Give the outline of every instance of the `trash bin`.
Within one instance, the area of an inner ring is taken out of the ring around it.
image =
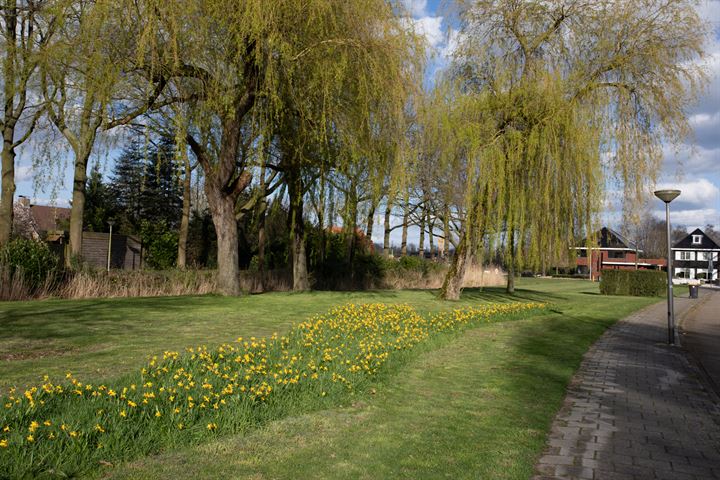
[[[699,286],[697,285],[689,285],[689,298],[696,299],[698,298],[698,294]]]

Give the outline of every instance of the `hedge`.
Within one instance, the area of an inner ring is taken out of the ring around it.
[[[646,296],[644,297],[662,296],[667,288],[667,273],[655,270],[619,270],[603,269],[601,273],[600,292],[605,295]]]

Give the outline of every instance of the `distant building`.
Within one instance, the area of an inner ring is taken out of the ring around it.
[[[579,274],[589,275],[592,280],[599,280],[602,269],[621,269],[625,270],[640,269],[661,269],[666,266],[666,261],[662,259],[648,259],[640,258],[641,251],[636,244],[617,232],[604,226],[597,234],[596,241],[597,246],[592,248],[590,254],[585,246],[574,248],[577,252],[577,270]]]
[[[673,256],[673,283],[687,283],[695,281],[714,281],[718,279],[718,256],[720,252],[720,247],[700,229],[696,229],[678,242],[671,249]]]
[[[14,207],[14,212],[17,220],[13,228],[23,237],[45,241],[50,247],[63,261],[68,253],[68,234],[71,210],[68,208],[31,204],[29,198],[20,196]],[[131,270],[141,269],[143,265],[143,250],[140,238],[133,236],[112,234],[110,262],[111,268]],[[83,262],[94,267],[106,268],[108,259],[109,233],[101,232],[83,232],[82,249],[82,258]]]

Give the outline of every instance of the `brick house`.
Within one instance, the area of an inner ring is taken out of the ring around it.
[[[597,234],[596,242],[597,246],[592,248],[589,256],[587,247],[575,247],[577,254],[576,267],[579,274],[587,275],[594,281],[599,280],[603,269],[620,269],[624,270],[645,269],[663,269],[667,263],[665,259],[647,259],[639,257],[642,252],[636,244],[617,232],[604,226]]]
[[[720,253],[720,246],[715,242],[700,229],[696,229],[678,242],[671,249],[673,256],[673,283],[687,283],[695,281],[707,282],[718,280],[718,257]]]

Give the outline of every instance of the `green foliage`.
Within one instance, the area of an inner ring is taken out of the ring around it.
[[[108,221],[114,217],[116,212],[116,203],[113,197],[110,186],[102,182],[102,175],[99,169],[99,163],[95,163],[87,181],[85,197],[85,207],[83,211],[83,229],[87,231],[100,232],[108,232]]]
[[[207,210],[203,211],[194,210],[191,213],[188,231],[187,252],[187,264],[200,268],[217,268],[217,238],[214,225],[210,214]]]
[[[160,137],[157,145],[142,138],[135,137],[127,144],[116,162],[108,188],[114,203],[113,209],[118,231],[125,234],[140,234],[144,221],[155,223],[164,223],[168,229],[176,229],[180,221],[182,205],[182,189],[175,174],[173,160],[174,151],[173,140],[167,137]]]
[[[160,270],[166,270],[174,267],[177,259],[178,243],[178,235],[176,231],[169,228],[167,224],[163,221],[156,223],[147,220],[143,220],[141,224],[140,233],[145,254],[145,263],[147,267]]]
[[[438,271],[443,268],[442,264],[430,261],[419,256],[403,256],[396,260],[392,259],[387,259],[386,262],[388,270],[394,270],[399,272],[406,271],[410,271],[419,272],[426,275],[434,271]]]
[[[667,287],[667,274],[661,271],[645,270],[614,270],[606,269],[601,272],[600,292],[605,295],[622,295],[651,297],[663,295]]]
[[[144,168],[143,163],[144,159],[143,146],[137,138],[133,138],[130,143],[125,146],[120,155],[116,160],[112,175],[109,181],[109,189],[114,201],[116,210],[115,214],[116,228],[119,233],[134,234],[139,231],[140,221],[141,196],[143,188],[143,174]]]
[[[37,241],[20,238],[16,238],[5,245],[0,251],[0,265],[10,269],[10,277],[21,275],[24,283],[33,293],[48,283],[54,283],[60,272],[59,259],[44,242]]]

